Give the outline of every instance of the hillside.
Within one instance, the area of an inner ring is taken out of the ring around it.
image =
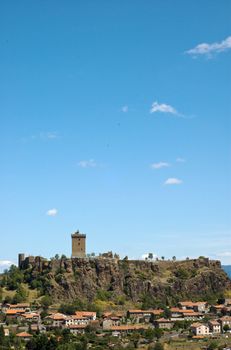
[[[76,299],[91,301],[100,300],[120,305],[127,301],[134,304],[141,303],[147,307],[155,306],[161,303],[167,304],[173,304],[180,300],[186,299],[199,300],[204,299],[213,300],[223,295],[225,291],[231,290],[231,281],[221,267],[220,262],[210,260],[205,258],[181,261],[135,261],[97,258],[85,259],[66,259],[47,261],[38,258],[29,268],[19,271],[23,276],[23,280],[28,284],[30,288],[39,289],[40,295],[47,294],[51,296],[53,301],[58,303],[72,301]]]

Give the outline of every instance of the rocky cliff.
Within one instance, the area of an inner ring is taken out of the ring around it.
[[[107,296],[113,300],[113,298],[120,296],[137,303],[149,297],[153,302],[162,302],[170,304],[181,299],[191,299],[195,300],[216,298],[222,296],[225,290],[231,289],[231,281],[222,269],[219,261],[212,261],[206,258],[181,261],[141,261],[95,258],[87,259],[65,259],[49,261],[44,261],[37,259],[31,267],[24,272],[29,274],[30,282],[42,280],[45,287],[45,292],[52,295],[53,300],[60,301],[70,301],[80,297],[92,302],[100,291],[108,291]]]

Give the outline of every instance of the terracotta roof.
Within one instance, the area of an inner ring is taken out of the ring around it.
[[[183,312],[186,311],[190,311],[188,310],[183,310],[182,314],[184,315],[182,316],[190,316],[188,317],[193,316],[201,316],[202,314],[198,312]]]
[[[210,320],[209,323],[210,324],[214,326],[218,326],[219,325],[220,327],[220,323],[216,320]]]
[[[203,326],[203,324],[197,322],[192,324],[191,323],[191,327],[196,328]],[[206,325],[206,327],[207,327],[207,326]]]
[[[26,332],[22,332],[15,335],[18,337],[24,337],[22,338],[32,337],[32,335]]]
[[[150,309],[146,310],[136,309],[132,309],[127,311],[130,313],[145,314],[151,314],[158,315],[164,312],[163,311],[162,309]]]
[[[231,316],[222,316],[224,317],[220,318],[221,321],[231,321]]]
[[[119,331],[136,330],[143,329],[147,329],[151,326],[146,325],[139,324],[135,325],[126,325],[114,326],[110,327],[110,330],[115,331]]]
[[[15,304],[9,304],[9,307],[12,308],[29,308],[30,306],[30,304],[28,303],[19,303]]]
[[[163,313],[165,311],[161,309],[154,309],[153,311],[152,309],[152,314],[155,315],[159,315]]]
[[[76,312],[75,314],[79,317],[96,317],[96,312],[86,311],[76,311]]]
[[[59,313],[55,313],[57,314],[52,314],[46,317],[54,320],[62,320],[66,319],[66,315]]]
[[[225,305],[212,305],[213,307],[217,309],[221,309],[225,308]]]
[[[22,314],[22,318],[23,317],[27,319],[35,317],[39,317],[39,314],[37,313],[24,313],[26,314]]]
[[[193,302],[191,301],[182,301],[184,302],[179,302],[180,305],[185,306],[193,306]]]
[[[176,307],[172,307],[170,310],[172,312],[184,313],[193,314],[194,312],[192,309],[186,310],[181,309]]]
[[[194,339],[204,339],[205,337],[201,335],[195,335],[191,338]]]
[[[72,316],[68,316],[64,319],[69,320],[87,320],[87,317],[85,317],[74,315],[70,315]]]
[[[6,315],[14,315],[22,313],[26,312],[25,311],[24,309],[10,309],[6,310]]]

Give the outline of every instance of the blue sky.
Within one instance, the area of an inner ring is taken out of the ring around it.
[[[51,257],[57,253],[71,255],[70,234],[77,229],[87,234],[87,251],[96,253],[112,250],[123,256],[138,257],[151,251],[159,256],[184,258],[204,255],[219,259],[226,264],[231,263],[231,188],[230,183],[231,127],[230,123],[231,107],[231,1],[206,0],[202,1],[165,0],[67,1],[56,0],[42,1],[8,1],[0,4],[0,43],[1,47],[0,82],[1,106],[0,171],[0,230],[1,234],[0,255],[0,267],[4,269],[8,261],[17,261],[18,252]]]

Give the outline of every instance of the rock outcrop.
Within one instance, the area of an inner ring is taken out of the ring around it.
[[[147,296],[155,300],[169,304],[181,299],[189,299],[198,300],[212,298],[221,296],[226,289],[231,289],[231,281],[222,269],[219,261],[213,261],[205,258],[181,261],[156,261],[124,260],[105,258],[88,258],[84,259],[66,259],[47,261],[42,262],[35,259],[34,263],[26,274],[30,273],[30,281],[42,279],[45,284],[45,292],[52,295],[53,300],[60,301],[70,301],[80,297],[92,302],[96,297],[97,291],[101,290],[110,292],[111,298],[120,296],[137,303]]]

